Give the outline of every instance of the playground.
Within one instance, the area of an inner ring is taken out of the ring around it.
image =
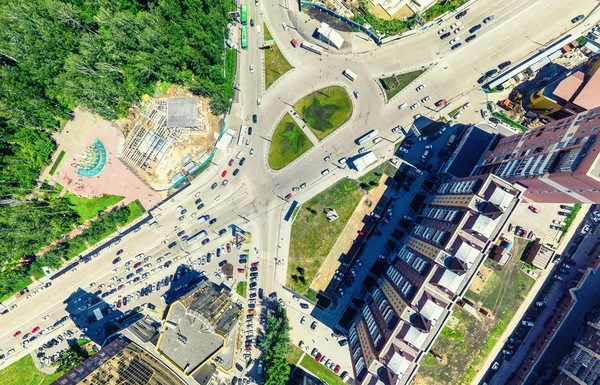
[[[124,196],[126,203],[139,199],[145,207],[152,207],[164,198],[145,184],[118,159],[117,154],[120,148],[122,137],[121,133],[108,121],[88,112],[77,110],[75,116],[55,138],[59,146],[57,153],[65,150],[64,158],[53,175],[46,176],[51,180],[60,184],[68,191],[76,195],[86,197],[96,197],[106,194]]]

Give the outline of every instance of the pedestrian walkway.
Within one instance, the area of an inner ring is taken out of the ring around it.
[[[303,131],[308,138],[310,139],[314,146],[319,144],[319,140],[318,139],[302,119],[292,110],[290,113],[290,115],[298,125]]]

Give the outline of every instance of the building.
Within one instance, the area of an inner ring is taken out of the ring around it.
[[[106,385],[129,384],[162,385],[186,385],[185,381],[156,357],[133,342],[123,337],[119,337],[107,345],[97,353],[84,361],[55,381],[55,385]]]
[[[342,36],[330,26],[326,23],[323,22],[317,29],[317,34],[321,40],[331,45],[339,50],[343,46],[344,40]]]
[[[495,174],[508,181],[519,183],[527,187],[526,197],[533,201],[543,203],[591,203],[600,202],[600,143],[596,141],[600,126],[600,108],[596,108],[519,134],[503,138],[483,156],[479,164],[473,171],[473,175]]]
[[[498,135],[490,134],[491,129],[487,127],[488,131],[481,129],[488,124],[482,123],[475,126],[470,126],[466,128],[461,138],[457,141],[455,149],[451,153],[450,157],[442,169],[441,173],[451,177],[461,178],[469,176],[476,165],[480,162],[481,158],[487,151],[497,140]]]
[[[380,382],[387,385],[408,383],[418,367],[420,359],[427,353],[452,310],[454,304],[468,287],[474,275],[519,201],[524,190],[521,186],[511,184],[493,175],[487,175],[452,180],[439,186],[435,195],[428,199],[427,205],[417,213],[414,228],[400,249],[394,254],[390,264],[366,296],[364,305],[348,329],[348,338],[355,379],[358,384],[376,384]]]
[[[587,322],[583,336],[573,344],[571,353],[564,358],[559,367],[560,372],[553,384],[556,385],[594,385],[600,383],[600,312],[595,311]]]
[[[207,281],[203,281],[187,295],[171,305],[160,335],[156,349],[161,355],[187,376],[191,375],[221,350],[228,340],[232,330],[237,326],[239,317],[241,313],[241,307],[232,301],[230,291],[226,288],[214,285]]]

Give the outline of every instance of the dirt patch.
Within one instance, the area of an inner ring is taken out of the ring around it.
[[[346,225],[327,257],[324,261],[315,279],[311,284],[310,288],[317,291],[326,289],[340,265],[339,259],[341,255],[347,253],[352,246],[357,235],[357,231],[364,227],[363,218],[370,213],[379,200],[383,195],[387,187],[383,182],[383,178],[387,178],[386,174],[381,177],[379,186],[370,190],[361,200]],[[367,206],[366,201],[373,202]]]
[[[477,274],[475,278],[474,278],[470,287],[470,290],[474,292],[479,293],[482,291],[485,286],[486,283],[489,278],[493,273],[493,271],[488,267],[484,265]]]
[[[392,17],[394,19],[405,19],[410,17],[414,15],[414,13],[410,8],[408,5],[405,5],[397,11]]]
[[[117,156],[118,149],[122,142],[122,135],[114,124],[88,112],[76,110],[74,119],[68,122],[64,129],[54,137],[60,149],[66,151],[66,155],[54,176],[48,176],[49,180],[59,183],[68,191],[79,196],[94,197],[108,194],[124,196],[125,200],[120,203],[126,203],[139,199],[145,207],[151,207],[157,204],[164,197],[145,184],[134,174],[127,167]],[[85,177],[78,174],[79,166],[87,149],[95,140],[99,140],[106,150],[106,162],[103,168],[97,175],[90,177]]]
[[[459,323],[460,321],[458,318],[453,315],[449,317],[448,321],[445,326],[451,330],[454,330]]]

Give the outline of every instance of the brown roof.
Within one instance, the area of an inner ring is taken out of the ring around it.
[[[584,72],[578,71],[566,78],[559,83],[553,92],[553,95],[562,99],[568,101],[572,98],[582,85],[584,81]]]
[[[595,108],[600,106],[600,71],[596,71],[594,75],[591,77],[578,95],[573,102],[575,104],[587,110]]]

